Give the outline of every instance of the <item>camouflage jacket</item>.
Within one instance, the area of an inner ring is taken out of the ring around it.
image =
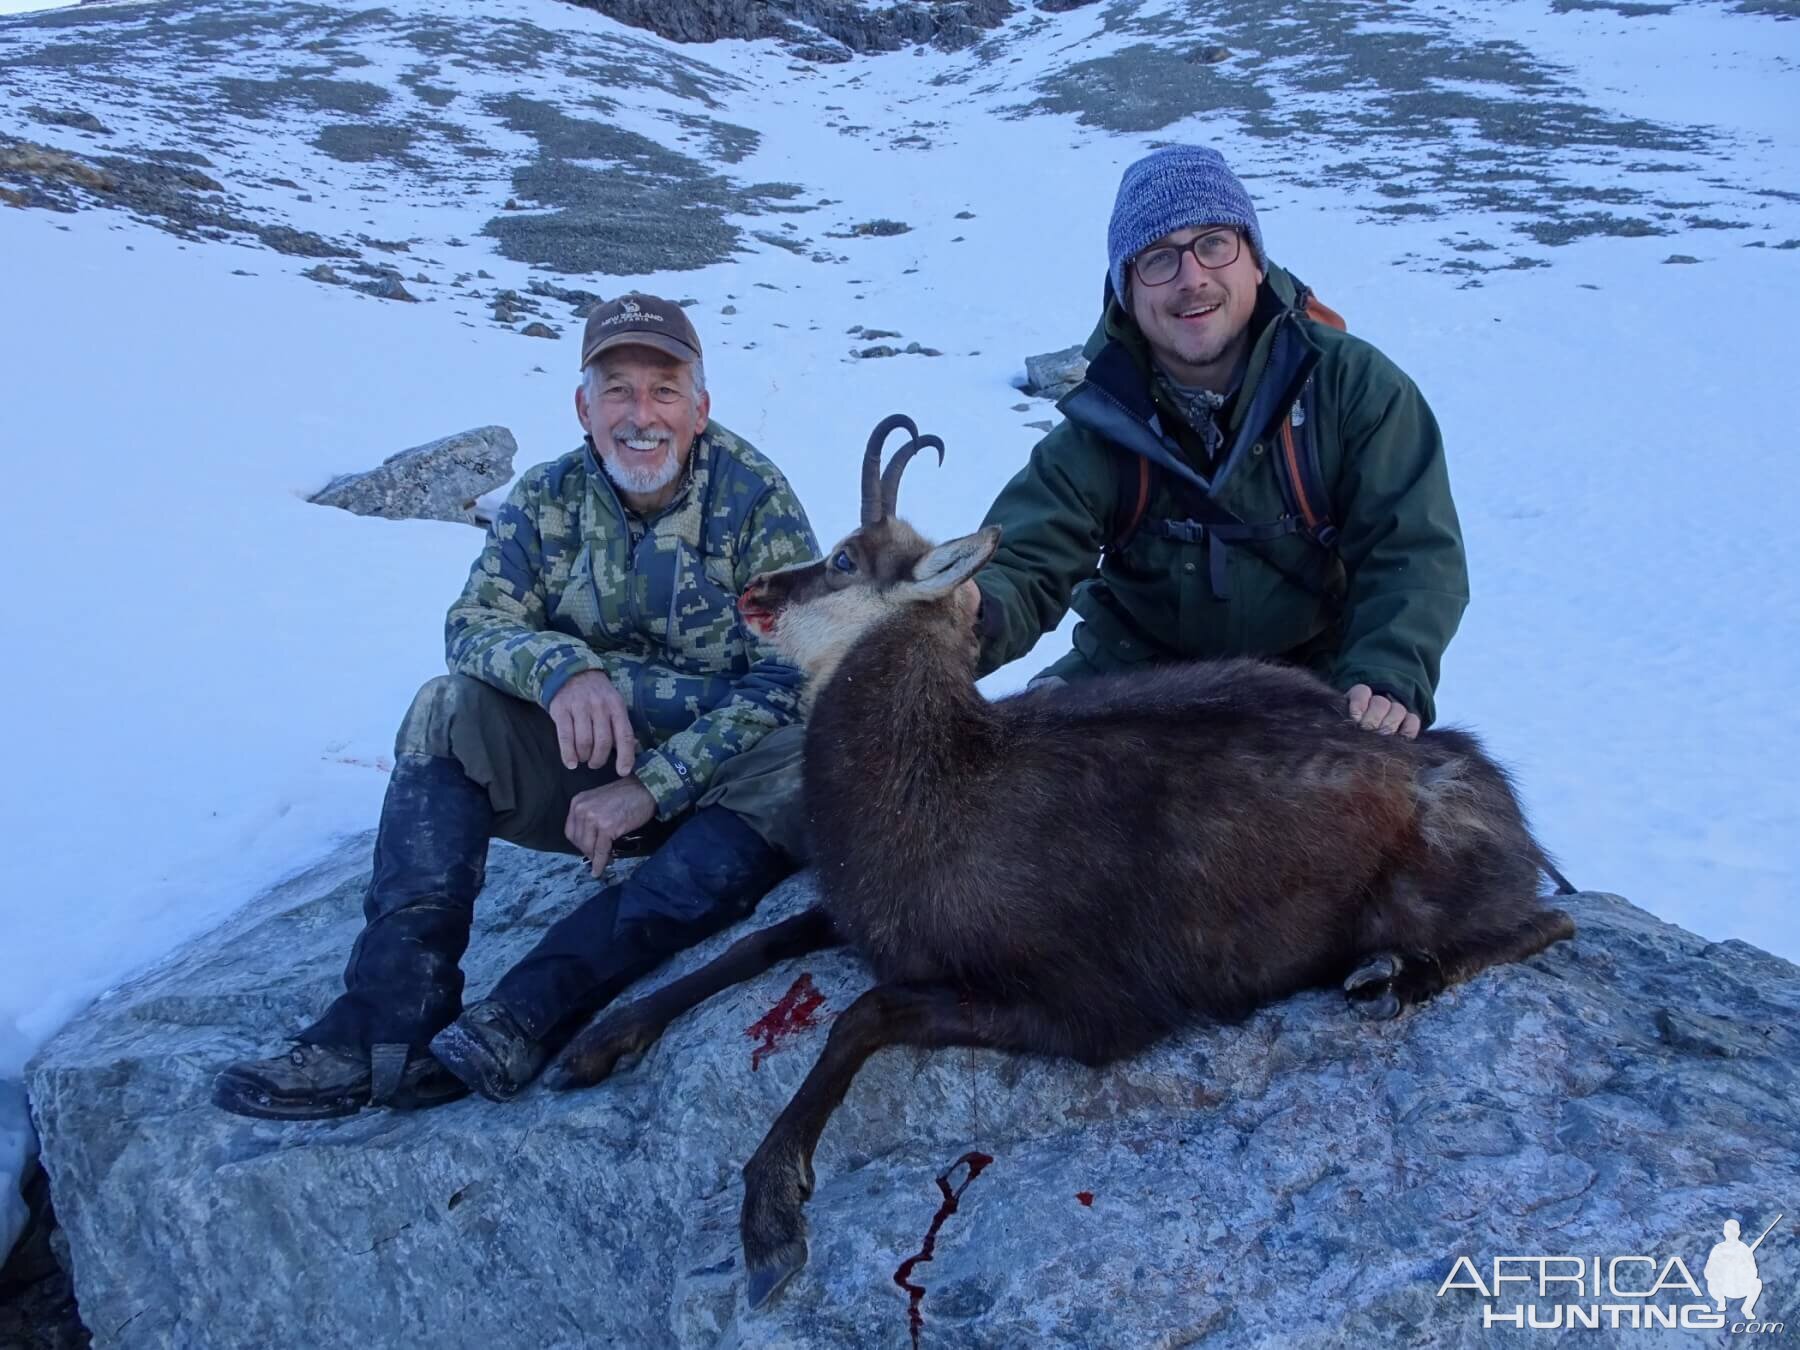
[[[624,697],[640,747],[634,773],[656,800],[658,818],[667,820],[692,803],[724,761],[799,716],[801,675],[741,623],[734,600],[754,574],[816,557],[819,549],[803,508],[780,472],[752,446],[713,422],[692,448],[685,485],[667,507],[647,521],[627,511],[595,456],[592,443],[524,473],[495,519],[465,588],[446,616],[448,667],[545,707],[570,678],[589,669],[604,672]]]

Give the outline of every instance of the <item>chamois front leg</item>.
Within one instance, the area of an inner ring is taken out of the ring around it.
[[[843,944],[825,908],[817,907],[745,936],[707,965],[608,1015],[579,1035],[551,1068],[546,1080],[556,1090],[590,1086],[609,1076],[624,1058],[641,1056],[677,1017],[727,988],[758,976],[782,961]]]
[[[967,996],[946,985],[886,984],[863,993],[835,1021],[819,1059],[744,1169],[745,1190],[740,1229],[745,1258],[747,1299],[751,1307],[761,1307],[807,1260],[803,1206],[814,1190],[812,1158],[822,1131],[868,1056],[887,1045],[975,1046],[1029,1053],[1070,1053],[1048,1018],[1031,1005],[998,1003]]]

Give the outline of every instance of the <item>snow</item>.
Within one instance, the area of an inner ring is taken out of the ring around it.
[[[1535,822],[1578,886],[1615,891],[1687,928],[1799,958],[1799,682],[1800,547],[1786,517],[1795,493],[1789,323],[1800,285],[1800,205],[1761,197],[1751,228],[1651,238],[1597,237],[1538,254],[1553,265],[1485,274],[1478,289],[1412,263],[1459,230],[1493,233],[1493,217],[1373,218],[1274,164],[1271,147],[1199,118],[1150,136],[1114,136],[1061,116],[1004,117],[1042,71],[1137,39],[1102,33],[1099,8],[1008,29],[1011,57],[962,85],[928,81],[969,71],[973,55],[930,52],[801,69],[767,43],[677,49],[575,8],[517,1],[491,10],[575,33],[626,35],[743,76],[715,114],[763,133],[736,178],[792,181],[840,203],[802,221],[808,234],[882,216],[909,222],[906,235],[820,241],[852,260],[834,268],[773,247],[697,271],[556,282],[695,297],[716,416],[784,466],[827,540],[855,524],[855,458],[873,421],[903,409],[950,443],[947,465],[908,475],[903,510],[939,538],[970,529],[1037,439],[1013,405],[1025,355],[1082,340],[1091,325],[1112,192],[1122,166],[1156,140],[1213,139],[1253,181],[1270,247],[1418,381],[1443,423],[1476,597],[1444,665],[1441,718],[1475,728],[1516,772]],[[574,323],[558,343],[519,339],[453,299],[396,305],[300,279],[307,261],[231,244],[186,243],[115,214],[0,209],[8,313],[0,339],[11,535],[25,574],[0,593],[0,622],[13,639],[0,690],[14,713],[2,811],[15,842],[0,923],[0,1080],[95,995],[377,818],[393,732],[416,686],[443,668],[441,619],[481,541],[468,526],[361,519],[304,503],[329,478],[453,430],[499,422],[517,434],[521,469],[573,446]],[[1800,183],[1792,117],[1800,26],[1701,4],[1638,20],[1507,0],[1463,21],[1545,53],[1607,107],[1711,127],[1743,187]],[[269,189],[297,227],[427,239],[439,273],[484,266],[520,290],[529,274],[476,233],[509,189],[498,175],[466,194],[358,190],[377,173],[320,157],[302,118],[247,128],[266,172],[326,184],[308,209]],[[898,330],[945,355],[850,361],[853,324]],[[1067,645],[1067,626],[985,687],[1014,689]],[[648,135],[681,98],[650,91],[620,117]],[[503,91],[512,76],[445,67],[438,83]],[[887,144],[913,121],[928,122],[929,150]],[[388,81],[402,68],[373,51],[360,80]]]

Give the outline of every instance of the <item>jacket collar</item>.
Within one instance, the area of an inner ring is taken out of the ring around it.
[[[1220,490],[1239,468],[1251,445],[1285,417],[1319,359],[1319,349],[1297,321],[1297,287],[1287,271],[1271,264],[1259,292],[1251,324],[1257,328],[1242,383],[1234,399],[1226,457],[1211,483],[1186,464],[1162,428],[1153,397],[1153,368],[1148,344],[1137,324],[1109,290],[1104,318],[1087,346],[1089,364],[1085,380],[1057,405],[1069,420],[1159,464],[1210,493]],[[1124,430],[1121,414],[1139,425],[1141,432]]]

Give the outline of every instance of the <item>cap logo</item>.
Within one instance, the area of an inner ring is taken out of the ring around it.
[[[622,298],[621,304],[626,315],[635,316],[640,312],[640,308],[637,303],[629,298]]]

